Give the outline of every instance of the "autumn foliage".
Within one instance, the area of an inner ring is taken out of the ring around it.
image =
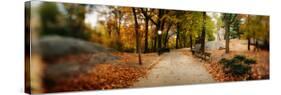
[[[119,88],[123,88],[131,86],[134,82],[136,82],[138,78],[143,77],[146,73],[144,68],[133,67],[125,65],[104,64],[97,64],[93,70],[86,74],[83,74],[66,79],[58,80],[56,81],[57,85],[48,90],[47,92],[69,91],[73,91],[90,90],[108,89]]]
[[[32,53],[25,56],[27,60],[25,64],[26,72],[26,88],[31,90],[42,89],[46,92],[56,92],[111,89],[135,87],[134,85],[139,82],[144,82],[154,85],[155,81],[160,83],[160,85],[169,84],[202,83],[215,82],[235,81],[269,79],[269,16],[208,12],[159,9],[153,8],[130,7],[99,5],[78,4],[47,2],[42,2],[36,7],[32,7],[32,10],[37,10],[38,14],[29,16],[31,13],[26,13],[26,23],[25,27],[28,35],[33,37],[26,41],[26,53]],[[149,80],[149,82],[140,80],[147,76],[149,77],[142,80]],[[32,12],[30,8],[25,10]],[[154,74],[158,74],[154,79]],[[185,66],[189,68],[180,68]],[[172,71],[168,74],[166,71]],[[198,66],[199,69],[193,68]],[[31,30],[36,32],[30,32]]]

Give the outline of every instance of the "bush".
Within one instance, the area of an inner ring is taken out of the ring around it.
[[[233,75],[243,75],[247,73],[251,70],[251,67],[247,65],[239,64],[235,64],[231,65],[230,73],[231,71]]]
[[[115,51],[109,48],[103,47],[102,45],[95,43],[93,43],[79,39],[69,37],[55,36],[46,36],[39,39],[39,46],[41,55],[45,58],[55,58],[67,55],[75,54],[90,53],[94,54],[97,53],[104,52],[108,52]]]
[[[246,59],[245,58],[244,63],[250,65],[251,64],[255,64],[256,62],[256,60],[254,59]]]
[[[218,62],[222,64],[228,63],[229,60],[225,58],[223,58]]]
[[[241,60],[241,61],[246,59],[247,58],[243,55],[237,55],[232,59],[236,59]]]
[[[256,62],[256,60],[255,59],[247,58],[243,55],[237,55],[231,59],[222,58],[219,62],[221,64],[223,64],[224,72],[227,73],[231,73],[233,75],[242,75],[246,74],[250,72],[251,68],[250,64],[255,64]]]

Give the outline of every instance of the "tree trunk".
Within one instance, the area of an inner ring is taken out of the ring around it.
[[[179,34],[179,26],[178,23],[176,27],[178,28],[176,28],[177,32],[176,37],[176,49],[180,48],[179,47],[179,37],[180,39]]]
[[[157,35],[158,35],[156,31],[155,33],[154,37],[154,41],[153,45],[154,43],[153,47],[153,51],[156,51],[157,45]]]
[[[229,36],[229,25],[227,21],[226,23],[225,27],[226,25],[225,29],[226,29],[225,33],[225,37],[226,43],[225,42],[226,49],[226,53],[229,53],[229,39],[230,41]]]
[[[224,52],[229,53],[230,49],[229,50],[230,37],[229,39],[230,33],[230,25],[234,25],[232,24],[236,21],[237,17],[236,19],[237,15],[231,14],[225,14],[224,18],[225,30],[226,30],[225,33],[226,47],[226,51]]]
[[[149,29],[148,31],[149,21],[150,18],[147,12],[149,11],[146,9],[141,8],[142,14],[144,15],[145,19],[145,40],[144,53],[147,53],[149,51],[148,48],[148,33]]]
[[[139,64],[142,65],[141,55],[141,51],[139,39],[139,34],[138,30],[139,24],[138,26],[137,18],[135,10],[135,8],[132,8],[133,13],[134,17],[135,25],[136,39],[136,43],[137,53],[138,51]]]
[[[202,25],[203,30],[202,28],[201,38],[200,43],[201,41],[201,50],[200,48],[201,52],[205,52],[205,41],[206,35],[205,31],[206,17],[206,12],[203,12],[203,27]]]
[[[149,20],[146,16],[145,21],[145,43],[144,52],[147,53],[148,51],[148,28]]]
[[[187,45],[186,44],[187,37],[186,39],[186,33],[184,33],[182,42],[183,44],[184,49]]]
[[[159,42],[161,41],[159,41],[160,37],[158,33],[158,29],[159,30],[161,25],[160,24],[160,20],[159,20],[156,26],[155,33],[154,46],[154,51],[158,50],[156,49],[159,48],[160,44]],[[158,42],[158,46],[157,44]]]
[[[160,30],[162,33],[160,34],[159,35],[159,42],[158,45],[159,43],[159,48],[162,48],[162,38],[164,27],[165,23],[165,19],[164,19],[158,23],[160,23]]]
[[[247,44],[248,50],[249,52],[250,50],[250,42],[251,42],[249,37],[247,38],[248,42],[248,46]]]
[[[162,47],[161,44],[162,34],[158,34],[158,49]]]
[[[259,40],[255,39],[255,51],[258,51],[258,47],[259,49],[258,45],[258,41]]]
[[[119,12],[117,12],[115,18],[116,20],[115,25],[116,23],[115,30],[117,34],[117,36],[116,40],[117,40],[116,44],[116,48],[119,50],[121,50],[122,45],[121,47],[122,44],[121,41],[120,37],[121,39],[120,34],[120,28],[121,24],[120,26],[121,22],[121,17]]]
[[[164,47],[167,48],[168,44],[167,46],[168,41],[169,31],[172,26],[172,24],[170,24],[167,29],[164,42]]]
[[[192,36],[191,33],[189,39],[190,37],[190,49],[192,49],[193,42],[192,41]]]

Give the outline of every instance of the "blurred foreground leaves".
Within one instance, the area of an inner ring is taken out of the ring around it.
[[[60,85],[57,85],[47,91],[49,92],[68,91],[72,91],[91,90],[109,89],[118,88],[123,88],[131,86],[135,82],[136,82],[138,78],[142,77],[146,74],[146,70],[144,68],[128,66],[129,65],[125,65],[103,64],[97,64],[93,70],[86,74],[82,74],[71,78],[59,80],[55,81]]]

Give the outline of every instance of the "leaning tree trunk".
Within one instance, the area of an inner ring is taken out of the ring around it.
[[[136,39],[136,46],[138,54],[139,62],[140,65],[142,65],[141,56],[141,52],[139,38],[139,34],[138,29],[139,25],[138,24],[136,15],[135,8],[132,8],[133,13],[134,17],[135,25]]]
[[[164,47],[167,48],[168,44],[168,41],[169,31],[172,26],[172,24],[168,25],[168,26],[165,37],[164,43]]]
[[[160,28],[160,25],[159,20],[156,26],[155,32],[154,45],[154,51],[156,51],[159,46],[159,37],[158,33],[157,33]],[[158,42],[158,47],[157,45]]]

